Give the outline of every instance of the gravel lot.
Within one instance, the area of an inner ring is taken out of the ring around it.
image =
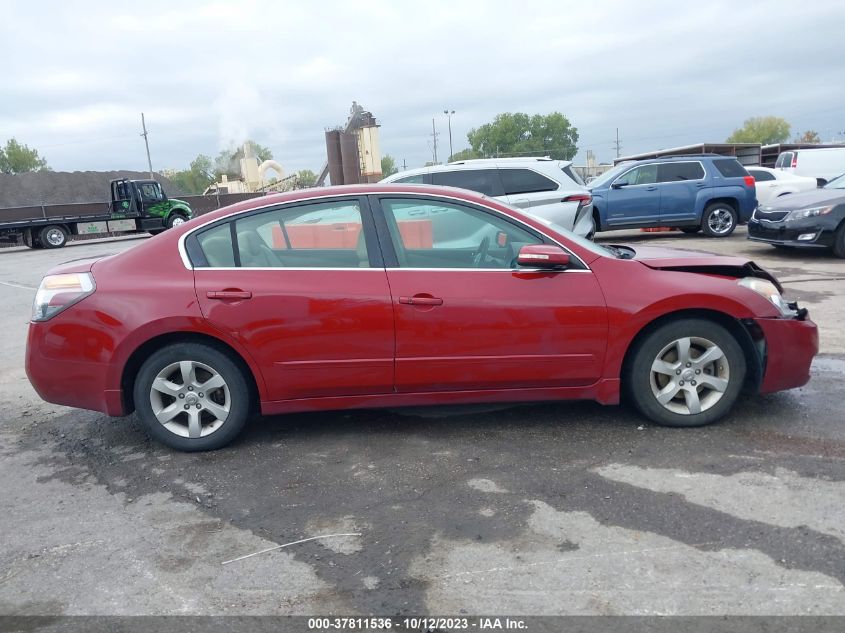
[[[579,403],[319,413],[257,419],[232,447],[210,454],[178,454],[150,442],[134,417],[117,419],[42,403],[30,387],[22,367],[29,306],[42,273],[58,262],[136,247],[138,239],[72,245],[60,251],[3,250],[0,254],[0,402],[0,535],[0,614],[600,614],[845,614],[845,416],[841,402],[845,372],[845,262],[817,252],[783,252],[745,240],[744,230],[723,241],[671,233],[602,234],[600,241],[656,244],[750,256],[776,274],[821,327],[822,354],[814,365],[814,379],[803,389],[744,401],[726,421],[708,428],[679,430],[654,427],[624,408]],[[362,535],[313,541],[224,565],[224,561],[310,536],[352,532]]]

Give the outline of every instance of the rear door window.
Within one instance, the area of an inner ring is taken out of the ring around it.
[[[538,173],[528,169],[518,169],[500,168],[500,174],[505,194],[510,195],[550,191],[556,191],[559,187],[558,183]]]
[[[658,182],[678,182],[696,180],[704,179],[704,170],[699,162],[669,162],[660,164],[658,168]]]
[[[461,170],[436,172],[431,174],[432,183],[437,185],[457,187],[474,191],[490,196],[499,196],[504,195],[497,169],[480,169],[478,170]]]
[[[718,159],[713,161],[715,166],[724,178],[744,177],[748,175],[748,173],[736,159],[729,158],[727,159]]]

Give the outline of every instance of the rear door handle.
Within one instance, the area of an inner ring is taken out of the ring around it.
[[[412,297],[404,296],[399,296],[399,303],[401,304],[427,306],[438,306],[443,304],[443,298],[416,295]]]
[[[212,291],[208,291],[206,295],[208,299],[227,300],[243,300],[252,298],[252,293],[249,291],[236,290],[232,290]]]

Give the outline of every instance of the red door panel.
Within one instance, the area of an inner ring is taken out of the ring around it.
[[[516,272],[508,270],[435,270],[389,269],[388,275],[393,295],[396,318],[396,385],[399,392],[586,385],[600,379],[606,345],[608,322],[603,295],[593,274],[589,271],[545,272]]]
[[[393,391],[394,339],[393,310],[384,269],[308,270],[264,269],[217,270],[200,268],[195,270],[195,286],[203,315],[213,325],[239,340],[253,355],[263,374],[272,400],[309,397],[389,393]]]

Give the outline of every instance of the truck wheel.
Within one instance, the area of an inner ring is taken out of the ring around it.
[[[188,220],[185,216],[180,213],[172,213],[167,220],[167,228],[172,228],[183,224]]]
[[[835,234],[833,250],[834,255],[839,258],[845,258],[845,223],[842,223]]]
[[[49,249],[61,248],[67,244],[68,232],[61,225],[51,225],[41,229],[39,236],[39,241],[42,247]]]
[[[251,407],[250,390],[242,370],[224,353],[212,347],[196,343],[177,343],[161,349],[150,356],[139,370],[134,386],[134,403],[139,416],[153,438],[174,449],[185,451],[215,450],[228,444],[239,434],[247,422]]]
[[[705,210],[702,218],[701,229],[708,237],[727,237],[734,231],[737,225],[737,216],[736,212],[731,205],[723,202],[717,202],[709,205]]]
[[[700,426],[714,422],[726,414],[737,400],[745,380],[746,360],[740,345],[732,334],[720,325],[706,319],[686,318],[669,322],[659,327],[635,345],[624,378],[625,394],[641,413],[653,421],[663,426],[688,427]]]

